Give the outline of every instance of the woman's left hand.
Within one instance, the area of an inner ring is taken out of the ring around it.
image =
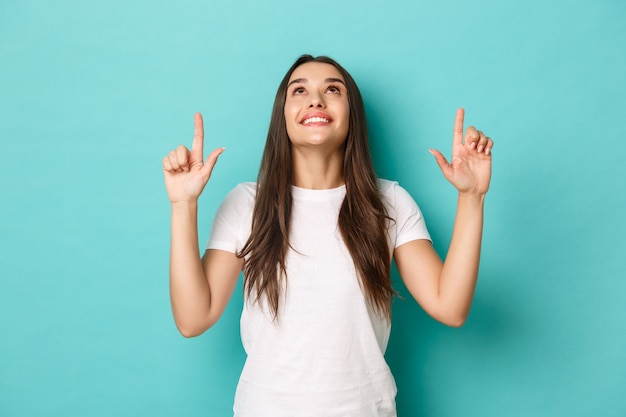
[[[434,156],[445,178],[461,193],[484,194],[488,191],[491,175],[491,168],[493,141],[481,131],[472,126],[468,127],[463,141],[463,129],[464,111],[461,107],[457,112],[456,117],[453,136],[452,158],[450,164],[439,150],[429,150]]]

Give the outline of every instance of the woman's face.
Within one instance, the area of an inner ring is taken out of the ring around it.
[[[289,79],[284,110],[287,132],[293,146],[300,147],[322,147],[332,150],[340,148],[344,143],[347,136],[349,125],[349,107],[347,91],[344,79],[336,68],[330,64],[315,62],[309,62],[297,67]]]

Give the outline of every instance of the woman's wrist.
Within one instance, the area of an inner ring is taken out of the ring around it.
[[[179,201],[171,202],[172,209],[174,209],[197,208],[198,204],[198,200],[196,199],[192,199],[188,200],[183,200]]]
[[[462,202],[470,204],[478,204],[483,205],[485,199],[486,193],[461,192],[458,193],[458,198],[459,202]]]

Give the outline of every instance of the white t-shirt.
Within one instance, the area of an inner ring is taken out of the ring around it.
[[[293,248],[288,251],[286,259],[287,280],[281,295],[278,321],[262,305],[245,299],[241,320],[241,336],[247,359],[239,381],[235,397],[234,412],[236,417],[388,417],[396,416],[395,404],[396,386],[384,357],[390,333],[390,323],[373,311],[363,295],[352,259],[339,231],[337,220],[340,207],[345,195],[345,186],[333,189],[315,190],[292,187],[293,203],[290,242]],[[207,248],[239,253],[249,237],[256,190],[256,183],[242,183],[226,196],[216,215]],[[388,236],[391,257],[394,248],[413,240],[430,238],[418,206],[409,194],[395,182],[379,180],[378,185],[391,218]]]

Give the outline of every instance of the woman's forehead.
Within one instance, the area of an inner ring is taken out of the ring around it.
[[[291,75],[289,81],[290,82],[294,80],[301,79],[306,80],[336,78],[345,81],[338,69],[331,64],[319,62],[308,62],[297,67]]]

